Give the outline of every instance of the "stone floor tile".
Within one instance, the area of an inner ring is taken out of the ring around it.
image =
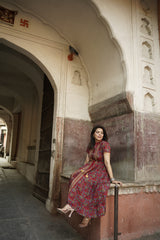
[[[3,240],[38,240],[35,235],[27,219],[22,219],[18,218],[20,219],[8,220],[0,221],[0,239]]]

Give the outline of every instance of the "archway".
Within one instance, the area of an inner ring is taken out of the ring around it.
[[[49,83],[48,79],[42,70],[30,59],[23,54],[21,54],[13,49],[3,44],[0,44],[0,48],[1,56],[0,61],[1,65],[0,70],[1,74],[1,78],[0,82],[2,87],[0,91],[0,99],[2,108],[7,108],[11,112],[13,120],[12,131],[12,138],[9,143],[11,146],[11,150],[10,159],[12,163],[15,162],[18,169],[28,180],[35,184],[36,180],[36,169],[38,165],[38,156],[40,155],[39,146],[39,140],[42,136],[40,133],[41,118],[42,112],[42,107],[45,100],[46,102],[46,91],[44,82]],[[52,102],[53,100],[51,115],[52,115],[52,119],[49,124],[51,124],[50,129],[50,135],[49,139],[47,139],[50,144],[50,148],[49,152],[50,156],[47,162],[50,162],[51,158],[51,146],[53,118],[54,100],[54,95],[52,95]],[[48,170],[48,179],[49,179],[50,167]],[[50,86],[53,93],[53,90],[51,84]],[[49,188],[49,180],[48,182],[48,190]]]
[[[62,0],[58,1],[58,0],[53,1],[50,5],[46,5],[44,0],[40,0],[37,4],[33,4],[31,0],[22,3],[20,0],[16,0],[11,8],[15,8],[24,16],[28,13],[28,17],[33,19],[33,21],[29,21],[29,24],[32,24],[34,29],[34,35],[40,37],[45,37],[45,40],[51,40],[63,44],[63,48],[67,48],[66,57],[67,55],[69,44],[73,45],[78,52],[81,59],[89,75],[89,93],[90,97],[89,102],[89,106],[91,106],[121,93],[125,91],[127,78],[127,70],[123,52],[117,37],[106,18],[103,17],[99,10],[98,5],[95,1],[75,0],[64,1]],[[46,35],[50,32],[55,33],[55,36],[51,36],[47,39]],[[18,31],[24,29],[16,26]],[[55,47],[60,49],[60,44]],[[44,29],[50,30],[45,32]],[[57,33],[58,32],[59,36],[57,39]],[[41,49],[42,55],[43,53],[43,49]],[[38,41],[35,38],[34,41]]]

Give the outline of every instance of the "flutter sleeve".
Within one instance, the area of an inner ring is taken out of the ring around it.
[[[111,148],[108,142],[104,141],[103,142],[103,152],[107,152],[110,153],[111,149]]]

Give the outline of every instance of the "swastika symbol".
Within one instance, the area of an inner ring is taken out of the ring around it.
[[[29,21],[21,18],[20,22],[20,26],[22,26],[28,28],[29,26]]]

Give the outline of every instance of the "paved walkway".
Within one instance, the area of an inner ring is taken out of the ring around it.
[[[67,222],[63,217],[59,215],[55,216],[50,215],[48,211],[45,208],[44,204],[37,199],[32,196],[32,185],[21,175],[7,163],[6,163],[4,159],[0,158],[0,240],[82,240],[82,238]]]

